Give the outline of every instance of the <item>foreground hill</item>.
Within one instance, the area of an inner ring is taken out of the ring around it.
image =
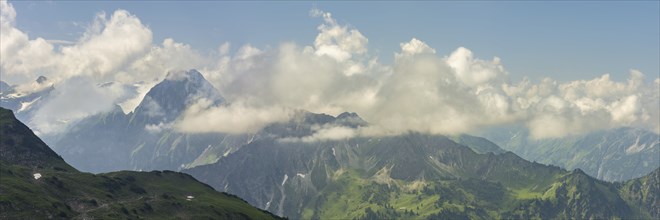
[[[390,218],[423,219],[501,219],[560,218],[597,219],[628,218],[647,219],[660,217],[656,211],[657,197],[651,194],[658,191],[657,182],[641,180],[637,183],[609,183],[592,178],[580,170],[567,171],[560,168],[527,161],[510,152],[487,153],[476,153],[474,149],[455,142],[458,138],[411,133],[403,135],[387,137],[365,137],[331,141],[327,140],[310,141],[300,137],[288,138],[261,138],[220,159],[214,164],[195,167],[183,171],[220,190],[238,195],[254,205],[280,215],[296,219],[377,219]],[[281,130],[288,131],[301,128],[300,123],[279,126]],[[490,142],[463,141],[474,145],[491,144]],[[654,173],[645,178],[653,180]],[[306,133],[299,131],[293,134]]]
[[[85,219],[89,218],[112,219],[137,219],[141,218],[156,219],[178,218],[187,219],[275,219],[279,217],[253,207],[239,198],[225,193],[218,192],[209,186],[199,182],[189,175],[170,171],[136,172],[123,171],[97,175],[80,172],[70,166],[34,135],[30,129],[16,119],[11,111],[0,108],[0,219],[45,219],[49,218],[66,219]]]

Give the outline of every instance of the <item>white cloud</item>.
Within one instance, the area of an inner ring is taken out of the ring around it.
[[[73,95],[67,103],[73,106],[86,104],[82,98],[78,104],[74,94],[84,94],[91,90],[86,87],[63,88],[72,84],[68,81],[79,81],[83,79],[92,86],[111,81],[123,84],[132,84],[151,85],[170,70],[179,69],[205,68],[213,64],[213,59],[201,55],[187,45],[167,39],[160,45],[152,44],[152,31],[135,16],[124,10],[117,10],[109,16],[102,12],[97,14],[83,35],[75,42],[49,41],[39,37],[32,39],[25,33],[15,27],[16,12],[12,5],[6,1],[0,1],[1,10],[0,55],[0,71],[3,81],[18,85],[22,92],[36,91],[33,81],[40,75],[46,75],[57,89],[60,95],[69,94]],[[75,116],[62,114],[59,110],[46,106],[39,112],[44,115],[36,119],[42,128],[52,121],[69,121],[112,109],[112,105],[102,105],[98,108],[91,108],[75,112]],[[108,95],[94,96],[99,103],[120,103],[125,112],[132,111],[141,100],[148,89],[141,88],[134,94],[117,89],[118,95]],[[136,97],[127,98],[120,94],[131,94]],[[40,129],[44,132],[59,130],[57,129]],[[54,44],[59,44],[56,51]],[[57,115],[64,117],[56,119]]]
[[[610,79],[609,74],[605,74],[600,77],[590,80],[580,80],[563,83],[559,83],[547,78],[537,85],[532,85],[528,82],[523,82],[516,85],[505,85],[507,93],[518,102],[514,102],[526,116],[520,120],[525,121],[534,138],[562,137],[568,135],[579,134],[595,130],[627,126],[640,127],[658,132],[658,114],[659,110],[657,104],[660,99],[656,93],[660,92],[657,85],[644,84],[643,74],[636,70],[631,70],[629,79],[625,82],[617,82]]]
[[[447,59],[447,64],[454,69],[457,78],[466,85],[471,86],[475,86],[484,84],[496,79],[503,80],[508,74],[504,71],[504,67],[500,63],[500,59],[496,57],[491,61],[487,61],[474,59],[472,52],[466,48],[460,47],[452,53]]]
[[[64,82],[55,90],[51,96],[35,114],[35,116],[28,124],[36,131],[43,134],[48,133],[56,133],[64,131],[70,123],[99,112],[106,111],[114,107],[114,101],[124,95],[124,88],[117,84],[101,87],[96,85],[92,80],[87,77],[74,77]]]
[[[182,132],[203,133],[213,132],[232,133],[249,133],[256,132],[267,125],[272,123],[285,121],[290,119],[292,112],[286,109],[279,107],[267,107],[261,108],[247,105],[239,102],[226,106],[212,106],[212,101],[205,99],[200,99],[198,102],[192,105],[185,111],[181,120],[177,122],[174,126],[177,130]]]
[[[124,100],[119,102],[118,104],[126,114],[135,110],[135,109],[142,101],[150,89],[154,86],[155,86],[156,82],[155,81],[150,83],[143,82],[139,82],[132,85],[136,88],[135,92],[136,94],[132,97],[127,98]]]
[[[33,80],[38,74],[47,76],[57,82],[75,76],[87,75],[98,82],[115,80],[115,73],[126,67],[131,62],[149,51],[151,46],[152,34],[150,30],[140,22],[138,18],[123,10],[117,10],[107,19],[105,13],[99,13],[93,23],[79,40],[73,44],[61,45],[58,51],[54,50],[53,44],[42,38],[30,40],[28,35],[14,27],[14,23],[12,17],[16,16],[11,4],[3,1],[2,30],[1,39],[3,43],[0,51],[3,58],[0,64],[0,68],[5,76],[15,83],[22,83]]]
[[[340,126],[317,126],[313,128],[313,135],[297,138],[292,137],[282,138],[278,141],[287,142],[312,142],[323,141],[342,140],[354,137],[358,135],[359,133],[358,129],[348,127]]]
[[[346,75],[350,75],[363,73],[365,68],[361,62],[361,59],[367,52],[368,39],[365,37],[356,29],[345,26],[339,25],[330,12],[324,12],[315,8],[310,11],[310,15],[314,17],[322,17],[324,21],[318,28],[319,33],[315,38],[313,50],[310,46],[308,50],[312,51],[312,49],[317,56],[327,56],[339,62],[343,72]]]
[[[159,133],[163,131],[163,130],[167,130],[171,128],[172,127],[172,123],[165,123],[161,122],[157,124],[148,124],[145,126],[145,130],[148,132],[153,133]]]
[[[0,24],[10,26],[14,25],[16,17],[16,12],[12,5],[10,4],[6,1],[0,1]]]
[[[635,70],[631,71],[631,78],[626,82],[614,82],[607,75],[591,80],[581,80],[562,83],[547,77],[537,84],[526,79],[516,84],[509,83],[508,74],[498,57],[488,60],[477,59],[469,49],[460,47],[447,56],[436,55],[436,50],[417,38],[400,44],[401,50],[395,54],[395,62],[389,66],[378,63],[377,58],[369,55],[366,46],[368,40],[356,30],[339,24],[329,13],[313,8],[310,15],[324,18],[313,46],[299,46],[293,43],[284,43],[277,48],[260,50],[247,45],[232,56],[228,54],[222,59],[215,83],[231,101],[238,101],[261,106],[284,106],[288,108],[336,114],[346,111],[356,111],[370,123],[372,127],[361,129],[359,133],[365,135],[388,135],[411,131],[415,131],[439,134],[455,134],[467,132],[486,126],[495,126],[519,123],[528,126],[534,138],[558,137],[600,129],[624,126],[635,126],[657,130],[658,125],[653,120],[658,118],[657,95],[643,96],[639,94],[652,94],[654,87],[643,83],[643,74]],[[348,74],[352,68],[354,73]]]
[[[399,59],[405,56],[411,56],[419,54],[434,54],[436,53],[435,49],[432,48],[425,43],[415,38],[412,38],[410,42],[400,43],[401,51],[401,53],[395,53],[395,58]]]

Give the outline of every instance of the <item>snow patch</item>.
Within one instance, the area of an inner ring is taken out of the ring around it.
[[[337,157],[336,156],[336,153],[335,148],[332,148],[332,152],[333,156]]]
[[[286,174],[285,174],[282,182],[281,185],[284,186],[284,185],[288,179],[288,175]]]
[[[17,112],[21,112],[29,109],[31,105],[41,98],[42,97],[39,97],[29,102],[21,102],[21,106],[17,111]]]
[[[639,136],[638,136],[635,143],[634,144],[630,146],[625,150],[626,154],[632,154],[637,153],[645,149],[646,148],[646,144],[642,144],[642,145],[639,144],[640,138]]]
[[[305,178],[306,174],[298,173],[297,172],[297,176],[302,177],[300,178]]]
[[[189,195],[186,197],[187,202],[188,201],[190,201],[196,197]]]
[[[43,176],[39,173],[34,173],[33,175],[35,180],[36,180],[42,177]]]
[[[10,99],[14,99],[22,97],[26,95],[27,94],[17,93],[14,93],[6,95],[7,98]]]

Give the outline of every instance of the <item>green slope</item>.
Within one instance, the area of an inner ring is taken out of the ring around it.
[[[645,213],[643,212],[648,211],[650,215],[655,218],[660,218],[660,168],[658,168],[648,175],[621,183],[618,185],[623,198],[632,206],[640,207],[637,209],[633,209],[634,212]]]
[[[123,171],[96,175],[77,171],[71,167],[41,141],[24,125],[15,119],[11,111],[0,108],[0,201],[0,219],[85,219],[89,218],[112,219],[261,219],[277,219],[278,217],[267,212],[253,207],[238,197],[216,191],[208,185],[199,182],[189,175],[170,171],[136,172]],[[35,174],[39,174],[41,178],[35,178]]]
[[[234,153],[220,159],[216,164],[197,167],[184,171],[217,188],[240,196],[252,204],[277,214],[295,219],[491,219],[569,218],[580,219],[645,219],[658,217],[649,206],[641,206],[626,198],[622,190],[622,184],[614,184],[595,179],[578,170],[570,172],[556,167],[527,161],[509,152],[499,154],[489,153],[478,153],[445,137],[411,133],[392,137],[356,138],[340,141],[302,142],[291,142],[274,140],[259,140],[243,147]],[[638,194],[648,197],[652,190],[637,190]]]

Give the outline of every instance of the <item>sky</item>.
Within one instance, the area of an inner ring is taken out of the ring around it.
[[[636,69],[647,74],[660,74],[660,6],[658,1],[552,1],[530,2],[508,1],[478,1],[400,2],[396,1],[374,2],[326,2],[288,1],[284,2],[166,1],[18,1],[12,3],[19,15],[15,26],[31,35],[54,40],[77,41],[98,12],[111,13],[118,9],[124,9],[137,16],[153,33],[154,42],[161,42],[168,37],[204,52],[212,52],[224,42],[230,42],[234,45],[251,44],[259,48],[268,46],[275,47],[282,42],[293,41],[302,44],[311,44],[320,19],[309,17],[309,9],[316,8],[330,12],[338,21],[359,29],[362,34],[369,38],[369,51],[378,57],[382,62],[391,63],[400,43],[414,37],[422,40],[442,54],[447,54],[459,47],[469,48],[483,58],[500,57],[510,73],[513,80],[520,80],[523,76],[537,81],[549,76],[562,81],[573,80],[610,73],[613,79],[621,80],[626,78],[630,69]]]
[[[271,123],[289,120],[297,110],[337,115],[343,112],[355,112],[371,124],[365,128],[319,127],[313,137],[335,139],[358,135],[394,135],[412,131],[436,134],[458,134],[510,125],[526,127],[533,138],[554,138],[611,128],[634,127],[660,132],[660,45],[660,3],[656,1],[642,2],[589,1],[525,2],[452,2],[270,2],[82,1],[12,2],[0,1],[0,78],[16,86],[17,91],[27,93],[48,87],[33,81],[40,75],[47,76],[56,89],[28,124],[41,133],[62,131],[64,126],[87,116],[111,110],[117,104],[127,113],[134,110],[149,89],[170,74],[197,68],[230,104],[217,106],[206,97],[196,95],[181,117],[145,127],[167,128],[189,133],[237,133],[254,132]]]

